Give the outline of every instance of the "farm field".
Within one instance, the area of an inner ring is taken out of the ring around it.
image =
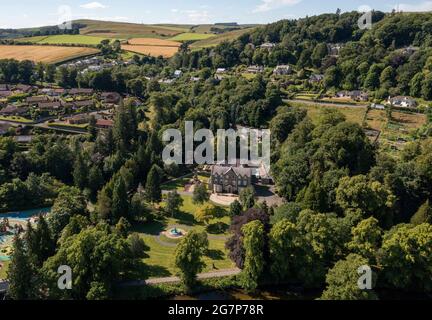
[[[92,45],[98,45],[103,40],[107,37],[88,36],[84,35],[54,35],[52,36],[41,36],[17,39],[18,41],[39,44],[71,44]]]
[[[217,46],[219,44],[224,41],[228,41],[233,40],[237,38],[243,34],[249,32],[255,28],[247,28],[245,29],[237,30],[225,33],[218,35],[216,35],[207,39],[202,40],[195,42],[191,45],[191,48],[201,48]]]
[[[125,39],[137,37],[164,38],[169,38],[186,31],[188,29],[183,29],[175,27],[156,25],[149,25],[132,23],[100,21],[92,20],[76,20],[75,23],[86,25],[80,31],[82,35],[97,36],[116,38],[121,38]]]
[[[186,32],[188,33],[183,33],[171,38],[171,40],[176,41],[196,41],[208,39],[216,36],[213,34],[196,33],[192,33]]]
[[[180,47],[181,43],[174,41],[161,39],[149,38],[133,38],[128,40],[128,44],[131,45],[135,45],[156,46],[176,47]]]
[[[28,45],[0,45],[0,59],[14,59],[22,61],[23,60],[31,60],[36,62],[53,63],[58,63],[69,60],[98,53],[100,51],[94,48],[76,47],[48,46]]]
[[[155,57],[162,56],[166,58],[169,58],[173,56],[178,52],[179,48],[177,47],[158,46],[142,45],[122,45],[122,49],[128,51],[134,52],[139,54],[150,55]]]

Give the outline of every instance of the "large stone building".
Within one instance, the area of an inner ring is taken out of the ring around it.
[[[216,165],[211,168],[211,177],[209,183],[210,189],[215,193],[228,193],[233,194],[240,193],[242,189],[252,186],[252,172],[251,168],[228,166],[224,166]]]

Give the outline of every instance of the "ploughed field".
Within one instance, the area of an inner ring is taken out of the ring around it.
[[[23,60],[31,60],[37,62],[52,63],[56,63],[94,54],[100,52],[97,49],[84,47],[64,47],[60,46],[20,45],[0,45],[0,59],[14,59],[22,61]]]
[[[151,38],[132,38],[134,39],[129,39],[127,44],[122,45],[122,49],[128,51],[141,54],[150,55],[155,57],[162,56],[166,58],[169,58],[175,55],[178,51],[181,44],[175,41]]]

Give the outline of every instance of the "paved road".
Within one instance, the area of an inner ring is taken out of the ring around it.
[[[176,276],[171,276],[173,277],[155,278],[146,280],[138,281],[133,281],[122,284],[122,286],[135,286],[152,285],[168,283],[175,283],[180,282],[180,278]],[[204,279],[217,278],[236,275],[242,271],[236,267],[232,269],[223,269],[221,270],[198,274],[197,277],[199,279]]]
[[[309,105],[319,105],[331,107],[339,107],[358,108],[363,108],[368,106],[366,105],[360,105],[362,104],[357,105],[349,104],[338,103],[326,102],[319,102],[303,100],[295,99],[284,99],[283,101],[288,103],[291,102]]]

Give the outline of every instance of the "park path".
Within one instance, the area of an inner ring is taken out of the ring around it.
[[[172,283],[176,283],[180,282],[180,278],[176,276],[172,276],[170,277],[156,278],[145,280],[127,282],[122,284],[122,286],[135,286],[152,285]],[[236,275],[242,271],[236,267],[231,269],[223,269],[215,271],[204,273],[198,274],[197,277],[200,280],[213,278],[217,278]]]

